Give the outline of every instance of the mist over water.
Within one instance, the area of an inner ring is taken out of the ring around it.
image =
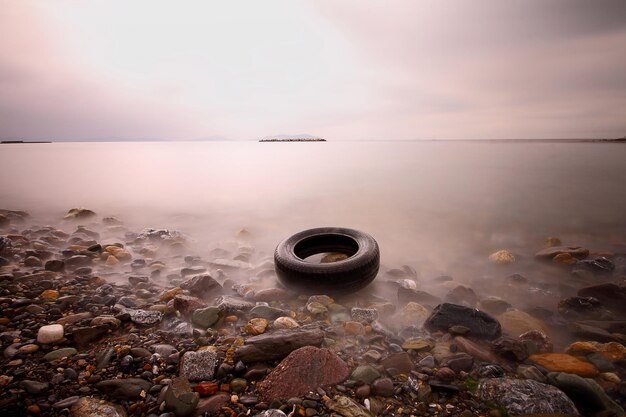
[[[533,303],[554,308],[557,299],[572,290],[560,280],[566,273],[540,265],[532,258],[547,236],[558,236],[564,244],[581,245],[595,251],[626,252],[626,163],[626,146],[609,144],[376,142],[347,143],[165,142],[157,143],[71,143],[3,145],[0,151],[0,199],[2,208],[27,210],[39,221],[73,231],[75,226],[60,221],[70,207],[87,207],[102,216],[115,216],[133,231],[148,227],[177,229],[190,237],[192,253],[209,259],[211,249],[227,246],[242,228],[249,231],[256,262],[271,260],[274,248],[284,238],[306,228],[326,226],[352,227],[373,235],[381,247],[381,272],[371,291],[387,296],[384,271],[407,264],[416,270],[420,287],[441,296],[454,284],[433,284],[433,278],[443,274],[453,276],[454,282],[472,286],[480,296],[497,295],[507,299],[516,307],[525,307],[529,294],[502,284],[503,278],[515,272],[530,276],[534,282],[545,282],[544,293],[533,297]],[[487,262],[489,254],[500,249],[510,249],[519,259],[514,265],[499,268]]]

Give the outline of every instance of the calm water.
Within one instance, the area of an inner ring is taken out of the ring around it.
[[[455,274],[455,279],[468,282],[491,273],[483,265],[490,252],[507,247],[522,257],[532,257],[546,236],[558,236],[567,244],[582,244],[594,250],[624,251],[626,240],[626,146],[617,144],[439,143],[426,142],[298,143],[217,142],[213,143],[74,143],[3,145],[0,149],[0,208],[27,209],[46,222],[54,223],[71,207],[84,206],[102,215],[112,215],[136,227],[172,227],[192,235],[201,254],[218,241],[232,239],[242,227],[252,232],[258,252],[269,256],[280,239],[305,228],[329,225],[352,227],[369,232],[380,242],[383,264],[390,267],[409,263],[425,278],[441,273]]]

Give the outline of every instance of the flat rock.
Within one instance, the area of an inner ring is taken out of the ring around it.
[[[539,251],[534,256],[539,259],[551,260],[556,256],[562,254],[567,254],[575,258],[582,259],[589,255],[589,250],[579,246],[555,246],[553,247],[545,248]]]
[[[509,310],[497,316],[497,319],[501,325],[504,333],[505,333],[512,337],[517,337],[524,333],[534,330],[538,330],[546,334],[546,326],[542,321],[532,316],[525,312],[518,310]]]
[[[86,398],[81,398],[73,404],[70,410],[70,417],[126,417],[127,415],[122,406],[94,398]]]
[[[142,391],[144,396],[149,391],[153,384],[143,379],[137,378],[126,378],[124,379],[118,379],[106,380],[96,383],[94,386],[97,390],[110,397],[117,400],[138,400],[142,398]]]
[[[78,353],[76,349],[71,347],[69,348],[63,348],[51,351],[44,356],[44,360],[51,361],[52,361],[65,357],[70,357],[77,354]]]
[[[490,363],[498,363],[500,362],[497,356],[491,351],[490,346],[483,343],[474,342],[464,337],[460,336],[456,336],[454,339],[455,344],[464,352],[479,360]]]
[[[222,286],[213,278],[207,274],[201,274],[190,278],[180,284],[180,288],[189,291],[193,296],[198,297],[206,297],[212,295],[218,295],[222,290]]]
[[[531,355],[528,360],[533,363],[539,365],[552,372],[564,372],[585,377],[596,377],[599,373],[593,364],[582,360],[570,355],[561,353],[542,353],[540,354]]]
[[[532,380],[525,380],[506,378],[491,378],[480,381],[477,393],[478,397],[484,401],[492,401],[497,403],[504,407],[510,415],[547,414],[559,413],[573,415],[577,415],[578,411],[572,401],[562,391],[555,387]]]
[[[324,385],[335,385],[346,379],[349,374],[349,369],[345,362],[333,352],[325,348],[321,349],[313,346],[305,346],[290,353],[262,382],[257,385],[261,397],[268,401],[277,400],[286,400],[292,397],[301,396]]]
[[[219,309],[225,313],[229,314],[234,313],[241,311],[245,312],[251,310],[254,306],[254,304],[239,298],[231,296],[221,296],[216,299],[215,304]]]
[[[240,361],[247,363],[267,361],[279,359],[283,358],[296,349],[306,346],[320,346],[324,338],[324,333],[318,326],[305,326],[293,329],[282,329],[248,338],[245,345],[238,348],[234,354],[235,361]]]
[[[452,326],[463,326],[470,329],[469,335],[477,338],[494,339],[501,335],[501,325],[496,319],[480,310],[449,303],[443,303],[436,307],[426,321],[424,327],[430,331],[447,331]]]

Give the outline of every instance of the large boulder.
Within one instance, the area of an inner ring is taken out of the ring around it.
[[[333,385],[341,382],[349,376],[349,369],[346,363],[333,352],[327,349],[310,346],[306,346],[291,352],[258,386],[258,390],[262,397],[268,401],[283,400],[303,395],[323,385]]]
[[[495,339],[501,335],[501,325],[495,318],[479,310],[459,305],[447,303],[443,303],[436,307],[426,321],[424,326],[430,331],[446,331],[453,326],[464,326],[470,330],[468,335],[476,338]]]
[[[614,415],[622,416],[625,415],[624,409],[607,396],[601,386],[592,379],[579,377],[581,376],[565,373],[550,373],[548,376],[548,381],[567,394],[576,404],[581,412],[585,415],[594,415],[600,413],[609,411]]]

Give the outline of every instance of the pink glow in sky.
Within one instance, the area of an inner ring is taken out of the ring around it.
[[[382,139],[404,140],[434,138],[609,138],[626,136],[626,3],[622,0],[559,0],[361,1],[188,1],[184,2],[95,0],[73,1],[0,0],[0,138],[63,140],[159,139],[188,140],[207,138],[252,139],[282,133],[307,133],[335,140]]]

